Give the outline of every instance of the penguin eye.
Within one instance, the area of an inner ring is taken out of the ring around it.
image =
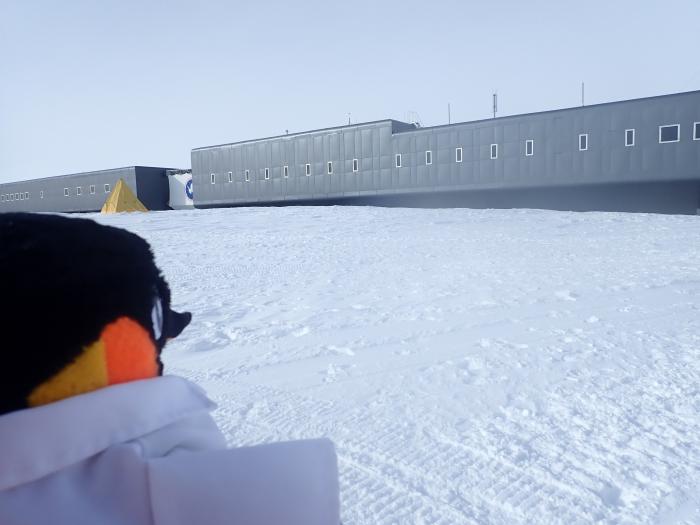
[[[151,312],[151,318],[153,329],[154,336],[157,341],[161,338],[163,331],[163,309],[160,297],[156,295],[154,302]]]

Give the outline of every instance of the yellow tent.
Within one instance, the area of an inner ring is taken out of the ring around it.
[[[101,213],[113,213],[139,211],[148,211],[146,207],[142,204],[123,179],[119,179],[110,195],[106,200],[101,210]]]

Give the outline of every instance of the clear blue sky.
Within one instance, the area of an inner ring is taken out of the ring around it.
[[[347,112],[354,122],[391,118],[404,119],[408,111],[417,112],[425,126],[447,122],[447,102],[451,103],[453,123],[489,117],[492,91],[498,90],[500,116],[579,105],[581,80],[586,82],[586,103],[592,103],[700,89],[699,0],[461,1],[249,1],[56,1],[0,0],[0,182],[136,164],[176,167],[190,167],[190,148],[347,123]]]

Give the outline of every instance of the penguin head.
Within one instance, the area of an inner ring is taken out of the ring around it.
[[[159,376],[163,371],[161,353],[167,341],[179,335],[191,320],[191,314],[172,311],[170,289],[156,265],[148,243],[138,236],[125,230],[102,225],[90,220],[51,215],[21,214],[0,214],[0,273],[3,283],[0,287],[0,333],[5,335],[0,355],[5,365],[0,368],[0,414],[24,408],[41,405],[115,384]]]

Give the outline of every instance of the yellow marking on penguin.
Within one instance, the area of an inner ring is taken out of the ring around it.
[[[32,407],[46,404],[104,387],[108,384],[108,380],[104,344],[101,339],[86,348],[78,358],[55,375],[34,389],[28,398],[28,404]]]

